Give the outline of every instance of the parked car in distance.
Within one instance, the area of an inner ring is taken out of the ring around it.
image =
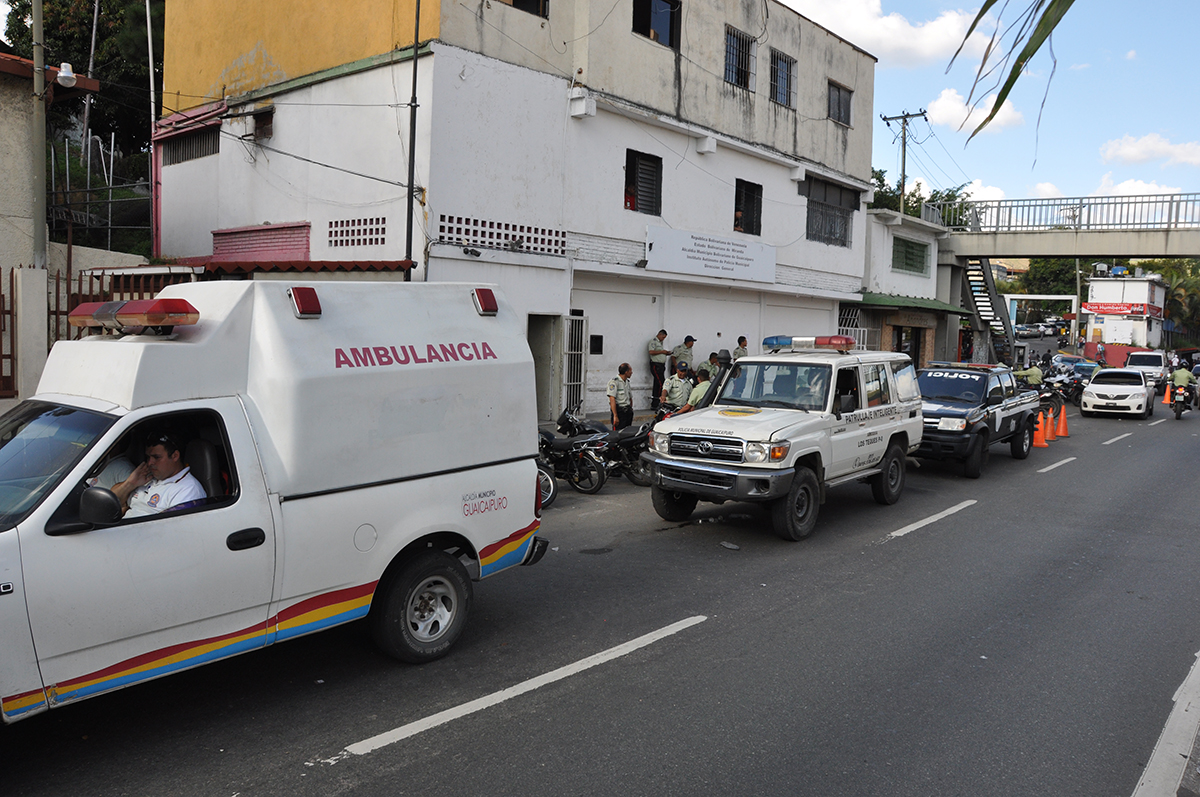
[[[1148,379],[1153,385],[1158,394],[1165,392],[1165,388],[1170,376],[1171,370],[1165,354],[1160,351],[1139,351],[1129,353],[1125,364],[1125,368],[1133,368],[1145,373]]]
[[[1155,402],[1155,390],[1144,372],[1133,368],[1101,369],[1094,374],[1084,391],[1081,404],[1081,415],[1087,417],[1097,414],[1117,413],[1132,414],[1145,419],[1153,414]]]
[[[1019,324],[1014,327],[1014,332],[1018,338],[1024,338],[1043,337],[1044,333],[1035,325],[1023,324]]]

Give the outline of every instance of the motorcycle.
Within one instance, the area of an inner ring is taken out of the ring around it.
[[[557,422],[559,432],[569,436],[585,434],[594,434],[606,445],[597,452],[603,461],[609,475],[624,474],[629,481],[638,486],[650,486],[651,478],[645,463],[640,458],[640,454],[649,449],[649,431],[652,424],[646,423],[636,427],[627,427],[618,431],[609,431],[597,422],[581,418],[569,409],[564,409]]]
[[[562,478],[575,490],[584,494],[594,494],[602,488],[607,478],[606,468],[597,452],[605,446],[596,434],[587,434],[566,438],[561,438],[546,430],[539,430],[539,466],[544,467],[557,478]],[[539,474],[539,485],[542,478]]]
[[[557,480],[554,470],[549,466],[539,461],[537,464],[538,472],[538,482],[542,509],[548,508],[554,501],[557,496]]]
[[[1054,421],[1065,406],[1064,398],[1056,387],[1047,381],[1040,384],[1029,384],[1021,380],[1019,384],[1022,389],[1034,390],[1038,393],[1040,411],[1045,413],[1048,421]]]
[[[1188,405],[1194,401],[1193,390],[1191,384],[1184,387],[1172,386],[1172,407],[1177,420],[1181,418],[1183,413],[1188,409]]]

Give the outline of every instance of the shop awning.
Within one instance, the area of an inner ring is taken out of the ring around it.
[[[974,316],[974,312],[966,308],[932,299],[867,292],[863,292],[861,300],[854,302],[865,306],[927,310],[961,315]]]

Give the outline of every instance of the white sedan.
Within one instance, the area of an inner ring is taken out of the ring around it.
[[[1155,390],[1152,382],[1148,382],[1143,372],[1130,368],[1100,369],[1095,372],[1083,393],[1081,403],[1081,414],[1086,417],[1099,413],[1126,413],[1145,418],[1153,414],[1155,402]]]

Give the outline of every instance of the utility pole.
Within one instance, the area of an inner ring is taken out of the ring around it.
[[[901,141],[902,147],[900,189],[900,214],[904,214],[905,202],[906,162],[907,125],[909,119],[921,117],[927,119],[926,110],[922,108],[919,112],[910,114],[906,112],[896,116],[889,117],[881,115],[881,119],[890,126],[891,121],[901,121]]]
[[[46,149],[45,130],[46,126],[43,9],[42,0],[33,0],[32,8],[33,102],[31,144],[33,161],[32,178],[32,192],[33,268],[43,269],[47,267],[46,192]]]

